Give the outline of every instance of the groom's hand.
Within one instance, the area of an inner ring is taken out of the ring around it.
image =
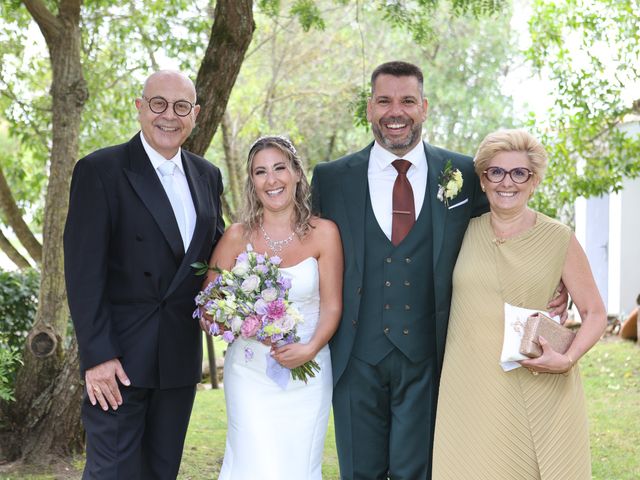
[[[107,411],[109,406],[115,410],[122,404],[122,397],[118,386],[117,379],[125,386],[130,386],[130,381],[122,367],[120,361],[116,358],[95,366],[87,370],[85,374],[85,383],[90,402],[95,406],[98,402],[104,411]]]
[[[556,289],[554,298],[550,301],[547,307],[550,312],[550,316],[553,317],[560,314],[560,323],[564,324],[568,317],[568,293],[564,283],[561,281]]]

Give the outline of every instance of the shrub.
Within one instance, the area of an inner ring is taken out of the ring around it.
[[[16,371],[21,361],[21,353],[25,340],[32,325],[36,313],[39,284],[39,273],[35,270],[29,270],[14,272],[0,271],[0,399],[8,400],[12,398],[13,385]]]

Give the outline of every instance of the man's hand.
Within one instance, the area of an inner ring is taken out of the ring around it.
[[[91,404],[95,406],[98,402],[104,411],[108,410],[109,404],[115,411],[122,403],[122,399],[116,378],[125,386],[129,386],[130,382],[118,359],[112,359],[87,370],[85,374],[85,383],[87,391]]]
[[[547,307],[549,310],[551,318],[557,315],[560,315],[560,323],[563,324],[565,323],[568,317],[568,293],[566,288],[563,282],[561,281],[556,289],[556,294],[552,300],[549,303]]]

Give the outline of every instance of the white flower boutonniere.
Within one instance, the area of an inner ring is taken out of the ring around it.
[[[463,185],[463,178],[459,169],[453,169],[451,160],[448,160],[443,171],[442,171],[439,182],[438,189],[437,198],[448,207],[450,201],[456,197],[460,191]]]

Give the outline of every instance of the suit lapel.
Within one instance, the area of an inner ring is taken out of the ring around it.
[[[440,177],[445,165],[446,160],[434,149],[430,145],[425,142],[424,144],[428,167],[428,188],[425,194],[430,196],[430,201],[432,217],[433,247],[433,258],[434,272],[436,269],[444,238],[444,233],[446,229],[447,209],[445,204],[437,199],[437,194],[439,185]]]
[[[188,249],[181,262],[178,270],[167,291],[166,295],[171,294],[176,287],[183,281],[186,276],[193,273],[190,265],[194,262],[202,259],[198,258],[202,244],[205,240],[207,232],[211,227],[206,222],[213,217],[210,204],[207,197],[209,190],[206,179],[206,176],[199,171],[188,153],[183,150],[182,155],[183,165],[196,212],[196,223],[193,235]]]
[[[364,270],[365,230],[365,216],[366,200],[368,180],[368,161],[372,144],[352,157],[345,167],[345,171],[342,177],[342,189],[344,201],[344,206],[349,222],[349,231],[351,235],[352,243],[352,253],[355,257],[358,269],[362,276]]]
[[[178,266],[184,257],[184,247],[177,223],[173,214],[171,205],[162,185],[143,147],[138,133],[129,143],[129,168],[125,168],[124,172],[128,180],[158,225],[172,251]]]

